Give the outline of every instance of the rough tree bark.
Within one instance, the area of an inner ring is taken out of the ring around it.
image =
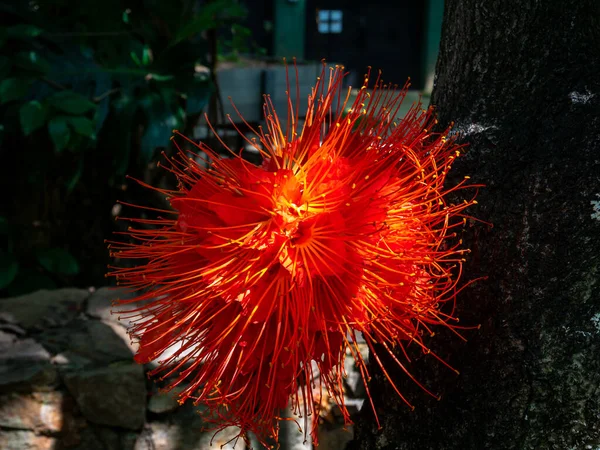
[[[442,401],[430,400],[399,373],[398,380],[416,408],[412,413],[391,390],[374,367],[372,388],[383,430],[378,431],[371,413],[365,407],[351,449],[594,449],[600,449],[600,225],[600,133],[600,2],[596,0],[507,0],[447,0],[432,104],[437,105],[441,125],[455,121],[455,129],[470,146],[468,154],[454,165],[456,179],[469,174],[474,182],[486,184],[471,215],[494,224],[493,230],[477,224],[467,229],[463,238],[473,250],[464,271],[467,277],[489,276],[459,295],[459,315],[467,325],[481,323],[481,329],[464,333],[468,340],[465,344],[448,333],[431,338],[432,348],[461,372],[457,377],[430,357],[416,357],[410,368],[421,382],[442,394]]]

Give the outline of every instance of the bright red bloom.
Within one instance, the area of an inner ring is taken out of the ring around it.
[[[408,373],[391,348],[412,342],[429,352],[421,337],[435,325],[455,327],[451,311],[442,312],[442,304],[455,299],[464,250],[448,242],[466,219],[461,212],[475,200],[449,204],[447,194],[465,186],[464,181],[451,188],[444,187],[446,176],[460,150],[447,135],[430,133],[436,119],[417,104],[398,124],[392,122],[406,92],[376,82],[372,94],[367,90],[368,78],[352,104],[342,90],[342,69],[332,69],[328,79],[321,75],[309,99],[306,119],[300,131],[297,114],[289,101],[288,126],[283,130],[268,98],[264,109],[269,132],[257,131],[255,145],[264,159],[258,167],[233,154],[227,160],[202,144],[197,147],[213,159],[207,169],[183,151],[170,160],[170,169],[179,179],[178,191],[164,191],[176,213],[173,219],[139,220],[155,227],[131,229],[128,233],[135,243],[112,243],[112,253],[119,258],[144,259],[144,265],[113,270],[120,284],[136,289],[138,296],[121,304],[147,303],[132,312],[136,319],[130,333],[141,343],[135,360],[145,364],[175,345],[173,355],[165,358],[154,374],[186,386],[178,397],[207,405],[211,414],[218,417],[222,426],[236,425],[263,438],[277,435],[278,412],[290,402],[303,416],[320,412],[310,383],[325,387],[349,421],[342,394],[343,361],[346,350],[351,349],[365,380],[369,377],[356,342],[358,331],[363,335],[374,359],[382,365],[373,345],[377,343]],[[318,367],[320,376],[314,381],[313,367]],[[381,367],[400,396],[400,391]]]

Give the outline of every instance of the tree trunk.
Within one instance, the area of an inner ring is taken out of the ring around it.
[[[464,331],[467,344],[448,333],[440,333],[430,340],[431,347],[461,373],[457,376],[430,357],[417,357],[409,367],[419,381],[442,394],[441,402],[430,398],[400,377],[403,389],[416,408],[412,413],[385,382],[373,364],[372,391],[383,430],[378,431],[373,416],[365,406],[351,449],[496,449],[599,449],[600,445],[600,4],[597,0],[507,0],[447,0],[432,104],[437,105],[440,125],[453,121],[462,141],[469,144],[468,154],[454,164],[453,171],[457,180],[469,174],[473,182],[485,184],[472,215],[494,225],[493,229],[476,223],[467,229],[463,238],[472,250],[464,270],[465,278],[489,277],[458,294],[459,317],[464,325],[481,324],[481,330]]]

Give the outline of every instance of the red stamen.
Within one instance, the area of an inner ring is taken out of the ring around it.
[[[179,396],[181,403],[189,398],[208,407],[208,420],[218,423],[217,430],[232,424],[255,434],[263,441],[278,434],[281,409],[290,401],[293,409],[304,417],[320,414],[320,399],[325,391],[339,406],[345,421],[350,421],[343,394],[344,358],[348,348],[364,380],[369,403],[373,406],[367,383],[369,375],[357,342],[358,331],[363,335],[371,354],[398,395],[412,407],[376,351],[380,347],[408,377],[430,395],[437,397],[410,374],[408,348],[412,343],[453,370],[444,360],[430,351],[423,336],[433,336],[436,325],[448,328],[462,338],[454,309],[457,294],[469,284],[458,286],[466,251],[456,239],[455,229],[466,223],[465,209],[476,203],[475,196],[454,205],[447,195],[482,186],[463,180],[452,186],[445,186],[447,173],[462,150],[447,133],[430,133],[436,122],[431,109],[424,111],[419,103],[402,120],[394,122],[408,87],[385,86],[378,75],[371,93],[368,89],[369,74],[352,102],[350,89],[343,95],[343,67],[332,68],[326,80],[325,65],[308,101],[305,123],[298,135],[299,87],[296,83],[296,102],[292,101],[289,75],[286,71],[287,124],[284,129],[268,95],[264,105],[267,132],[243,122],[256,138],[243,138],[258,149],[264,160],[259,167],[244,161],[217,137],[230,158],[174,132],[198,149],[198,154],[180,149],[163,167],[178,178],[178,190],[151,188],[167,196],[174,211],[142,206],[158,217],[128,220],[141,228],[131,228],[125,233],[132,242],[107,241],[112,255],[120,260],[142,260],[137,267],[110,267],[110,274],[138,295],[120,302],[122,318],[132,320],[130,333],[141,345],[135,359],[143,363],[155,359],[171,347],[171,355],[163,358],[151,375],[168,381],[166,390],[185,384]],[[319,379],[314,379],[313,364],[319,369]],[[318,421],[313,419],[313,439]]]

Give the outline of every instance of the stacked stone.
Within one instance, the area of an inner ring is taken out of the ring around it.
[[[232,427],[213,437],[213,433],[204,430],[206,424],[198,413],[200,407],[187,403],[180,407],[173,395],[160,393],[155,383],[147,379],[146,372],[152,367],[138,365],[132,360],[136,349],[126,333],[126,324],[110,313],[111,301],[120,294],[110,287],[97,290],[65,289],[50,291],[43,290],[23,296],[0,300],[0,448],[8,450],[188,450],[246,448],[242,440],[235,440],[239,430]],[[352,428],[344,429],[341,417],[333,408],[320,420],[319,435],[322,450],[342,449],[352,437]],[[348,374],[346,389],[348,405],[357,412],[362,403],[361,380],[349,355],[346,367]]]

